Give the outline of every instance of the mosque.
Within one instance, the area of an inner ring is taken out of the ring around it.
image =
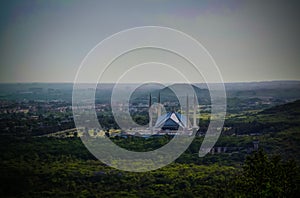
[[[193,116],[192,114],[193,123],[190,122],[190,119],[189,98],[187,95],[186,100],[186,106],[185,113],[184,115],[178,112],[172,111],[162,115],[161,114],[162,105],[160,103],[160,94],[159,92],[158,99],[158,104],[155,113],[157,113],[157,117],[154,127],[153,124],[153,118],[156,116],[153,116],[153,112],[150,112],[149,129],[150,129],[152,133],[156,133],[158,135],[164,135],[166,134],[171,135],[175,135],[179,133],[181,134],[190,135],[197,132],[198,128],[199,128],[197,124],[196,118],[197,106],[196,97],[194,94],[193,109]],[[149,104],[149,109],[151,109],[152,102],[152,98],[150,93]]]

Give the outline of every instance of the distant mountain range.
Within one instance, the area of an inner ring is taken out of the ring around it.
[[[300,81],[270,81],[268,82],[253,82],[231,83],[225,83],[227,98],[238,98],[243,100],[254,99],[264,99],[281,100],[281,103],[300,99]],[[21,100],[25,99],[30,100],[62,100],[71,101],[73,85],[72,83],[2,83],[0,86],[0,99],[8,99]],[[140,85],[133,94],[131,98],[134,99],[148,100],[150,92],[154,98],[158,96],[158,92],[161,92],[161,97],[169,100],[176,97],[175,96],[171,89],[175,87],[183,90],[186,89],[185,84],[179,83],[174,84],[167,87],[156,83]],[[97,85],[96,100],[103,102],[109,102],[114,84],[106,84]],[[210,98],[206,83],[197,83],[192,85],[198,97],[200,102],[207,102]],[[137,84],[123,84],[119,86],[124,88],[124,92],[131,86]],[[86,89],[90,88],[92,84],[86,84]]]

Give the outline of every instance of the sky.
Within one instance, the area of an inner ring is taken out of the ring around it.
[[[299,37],[300,33],[300,4],[296,1],[261,1],[257,0],[239,1],[234,1],[164,0],[112,0],[108,1],[76,0],[13,0],[0,2],[0,82],[73,82],[80,64],[91,49],[104,39],[116,33],[126,29],[142,26],[161,26],[176,29],[190,35],[203,45],[211,55],[218,66],[224,82],[242,82],[284,80],[300,80],[300,41]],[[162,70],[162,76],[168,76],[168,70]],[[141,72],[139,78],[146,77],[147,72]],[[132,58],[138,58],[143,53],[138,53]],[[106,76],[108,80],[114,72]]]

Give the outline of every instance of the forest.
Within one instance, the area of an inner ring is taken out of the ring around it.
[[[296,160],[285,160],[279,155],[269,155],[262,149],[246,154],[228,156],[228,154],[218,155],[208,155],[202,159],[193,157],[190,149],[176,161],[163,168],[153,171],[141,173],[136,173],[121,171],[107,166],[96,159],[86,150],[79,138],[65,139],[49,138],[13,139],[1,139],[1,197],[150,197],[251,197],[255,196],[262,197],[295,197],[299,191],[299,166]],[[134,140],[138,142],[143,140]]]
[[[203,135],[210,121],[204,113],[199,122],[200,128],[199,132],[189,147],[180,157],[170,164],[160,169],[141,173],[127,172],[112,168],[95,158],[87,149],[78,136],[68,136],[60,137],[46,135],[50,132],[29,129],[53,123],[62,122],[58,126],[60,131],[74,126],[71,122],[63,122],[69,119],[70,111],[67,107],[64,113],[59,112],[55,114],[43,109],[41,101],[37,103],[39,115],[29,113],[19,112],[23,105],[28,103],[13,103],[9,101],[2,101],[0,125],[0,197],[7,197],[298,197],[300,180],[300,134],[300,100],[267,108],[250,110],[246,109],[237,113],[233,111],[228,112],[222,133],[212,152],[203,157],[197,156],[204,137]],[[134,151],[148,151],[156,149],[166,144],[173,138],[169,135],[158,137],[146,138],[135,136],[124,138],[118,136],[106,137],[121,147]],[[142,123],[147,122],[147,114],[133,114],[133,119]],[[110,116],[103,116],[98,118],[106,123],[108,128],[115,125]],[[57,108],[61,110],[66,105],[62,101]],[[258,142],[258,149],[253,145]],[[15,110],[16,104],[21,107]],[[12,112],[7,111],[10,106]],[[233,99],[229,102],[238,102]],[[51,103],[47,103],[50,109]],[[29,119],[25,120],[24,115]],[[223,148],[220,152],[218,148]]]

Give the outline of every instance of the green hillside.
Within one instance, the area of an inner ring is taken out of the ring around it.
[[[262,114],[266,114],[270,115],[271,114],[275,114],[277,116],[289,115],[300,116],[300,100],[296,100],[296,101],[282,105],[276,106],[265,110],[260,113]]]

